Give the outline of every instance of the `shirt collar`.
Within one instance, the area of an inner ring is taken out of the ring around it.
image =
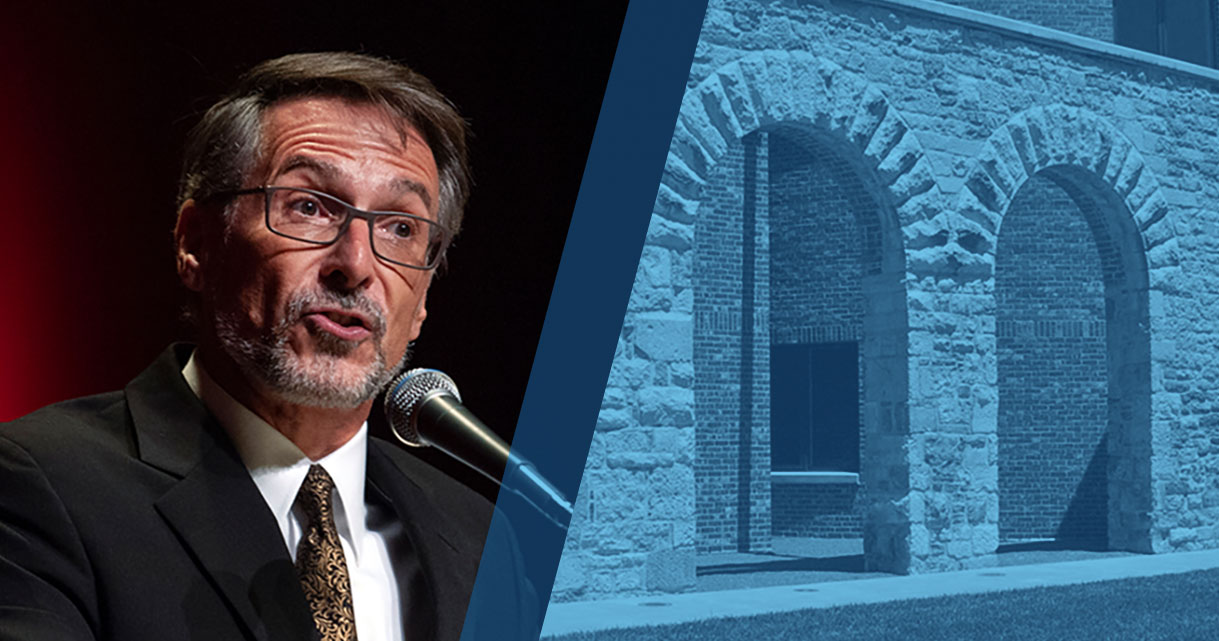
[[[276,519],[286,540],[291,540],[288,534],[293,525],[292,510],[296,495],[311,465],[316,463],[323,467],[335,483],[338,499],[334,512],[338,534],[347,540],[358,562],[359,544],[366,532],[365,488],[368,428],[366,421],[354,436],[336,450],[316,461],[312,461],[289,439],[230,395],[206,371],[196,357],[198,352],[192,354],[182,372],[188,384],[227,432],[239,455]]]

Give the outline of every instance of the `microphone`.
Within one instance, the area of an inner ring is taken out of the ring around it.
[[[572,515],[572,507],[560,491],[551,484],[526,460],[513,452],[505,442],[461,404],[461,397],[453,380],[444,373],[434,369],[416,368],[401,374],[392,381],[386,393],[384,406],[387,420],[396,437],[408,446],[417,447],[433,446],[482,474],[523,499],[562,529],[566,529]]]

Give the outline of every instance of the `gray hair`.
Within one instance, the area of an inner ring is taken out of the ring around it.
[[[378,106],[401,118],[404,124],[399,131],[405,141],[407,126],[416,128],[433,153],[439,175],[438,222],[454,236],[459,231],[471,184],[466,145],[468,127],[453,105],[424,77],[400,63],[360,54],[333,52],[288,55],[259,64],[240,77],[232,91],[211,107],[187,136],[177,206],[190,199],[203,200],[212,195],[245,187],[243,182],[260,158],[263,113],[276,102],[299,97],[332,97]]]

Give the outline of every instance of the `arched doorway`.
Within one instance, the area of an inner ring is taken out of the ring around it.
[[[1150,388],[1146,274],[1139,237],[1121,200],[1097,176],[1074,166],[1050,166],[1031,176],[1013,196],[1002,221],[996,255],[996,330],[998,346],[999,526],[1000,543],[1089,549],[1130,548],[1129,540],[1139,537],[1123,522],[1122,507],[1132,501],[1128,469],[1151,455],[1142,435],[1148,433]]]

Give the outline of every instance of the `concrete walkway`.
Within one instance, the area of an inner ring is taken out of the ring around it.
[[[982,593],[1181,573],[1219,568],[1219,550],[1156,555],[1140,555],[1090,560],[1001,567],[914,576],[901,576],[768,587],[555,604],[549,606],[542,632],[543,638],[585,631],[684,623],[716,618],[733,617],[943,596]]]

